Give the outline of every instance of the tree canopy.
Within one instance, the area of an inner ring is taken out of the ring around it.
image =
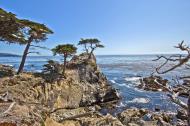
[[[88,54],[90,52],[91,55],[95,49],[98,48],[104,48],[104,45],[100,44],[102,42],[100,41],[99,40],[95,38],[85,39],[82,38],[79,42],[78,45],[84,45],[85,50]]]
[[[43,24],[42,24],[35,22],[24,19],[18,19],[15,14],[11,13],[12,12],[7,12],[1,8],[0,9],[0,41],[4,41],[10,43],[26,44],[30,36],[32,35],[35,42],[38,42],[46,39],[46,35],[48,34],[52,34],[53,32]]]
[[[54,49],[53,47],[52,51],[55,56],[57,54],[70,56],[76,53],[77,49],[74,45],[70,44],[66,44],[62,45],[57,45]]]
[[[23,28],[24,28],[22,24],[19,23],[19,19],[17,19],[15,14],[8,12],[7,12],[4,10],[0,8],[0,41],[15,42],[19,42],[24,41],[24,36],[21,30]]]

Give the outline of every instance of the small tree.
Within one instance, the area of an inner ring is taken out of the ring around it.
[[[104,48],[104,45],[100,44],[100,41],[98,39],[94,38],[95,39],[81,39],[81,41],[79,41],[78,45],[84,45],[86,51],[89,55],[89,60],[93,54],[94,50],[97,48]],[[90,47],[90,52],[89,50]]]
[[[67,59],[70,55],[71,56],[76,53],[77,49],[74,45],[70,44],[65,44],[63,45],[57,45],[54,49],[53,47],[52,51],[54,55],[58,54],[64,57],[64,62],[63,75],[65,75],[66,65]]]
[[[22,72],[25,62],[26,58],[29,53],[34,53],[29,51],[30,46],[34,46],[35,48],[35,45],[31,45],[32,42],[36,42],[37,43],[46,40],[47,33],[48,34],[52,34],[53,32],[43,24],[42,24],[27,20],[23,20],[16,18],[16,15],[6,11],[0,8],[0,41],[6,42],[9,43],[17,43],[21,45],[26,45],[22,58],[17,74],[18,74],[21,72]]]

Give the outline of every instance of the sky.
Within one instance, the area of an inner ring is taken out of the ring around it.
[[[185,40],[186,44],[190,44],[190,0],[0,0],[0,7],[16,14],[18,18],[22,18],[46,24],[49,28],[53,30],[54,34],[48,36],[48,39],[39,45],[43,46],[47,46],[48,48],[52,48],[59,44],[71,43],[76,45],[81,38],[98,38],[105,45],[105,49],[97,49],[95,53],[99,55],[126,54],[148,54],[171,53],[178,53],[178,50],[173,47],[183,40]],[[22,54],[23,52],[24,46],[14,44],[10,45],[0,42],[0,52],[7,52],[15,54]],[[50,51],[39,50],[42,55],[52,55]],[[83,48],[79,47],[78,51],[81,52]]]

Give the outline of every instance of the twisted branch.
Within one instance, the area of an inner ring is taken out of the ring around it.
[[[164,74],[173,70],[183,65],[186,65],[186,67],[190,68],[190,65],[188,64],[187,64],[190,59],[190,50],[189,46],[188,46],[184,44],[183,45],[184,41],[183,41],[179,44],[177,44],[179,45],[174,47],[177,48],[181,50],[182,51],[184,51],[188,54],[184,55],[180,54],[176,55],[173,55],[169,57],[163,56],[158,56],[158,58],[152,61],[157,61],[161,59],[165,59],[165,62],[158,67],[156,68],[156,72],[159,74]],[[168,62],[178,62],[177,64],[171,67],[164,71],[160,71],[160,69],[164,67]]]

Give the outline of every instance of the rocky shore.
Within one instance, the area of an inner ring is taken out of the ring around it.
[[[187,112],[184,108],[187,106],[183,107],[185,103],[184,101],[182,104],[180,98],[179,99],[176,97],[180,97],[182,98],[187,100],[189,94],[188,90],[190,89],[190,80],[184,78],[182,84],[178,83],[173,85],[169,84],[169,81],[166,79],[161,78],[163,77],[157,76],[149,76],[151,77],[147,77],[140,79],[140,85],[136,86],[139,88],[148,91],[160,91],[167,92],[169,97],[168,96],[168,100],[170,100],[176,104],[182,107],[177,110],[177,113],[174,114],[173,119],[174,120],[176,120],[174,124],[171,125],[187,126],[187,121],[188,117]],[[160,111],[159,109],[156,111]]]
[[[66,77],[60,76],[57,67],[61,67],[61,64],[53,62],[45,66],[54,70],[54,72],[47,70],[41,73],[34,73],[26,72],[19,75],[15,75],[15,70],[11,67],[4,65],[0,65],[0,126],[167,126],[174,125],[173,121],[174,115],[170,113],[162,112],[155,112],[145,109],[129,108],[122,110],[124,111],[114,116],[108,113],[104,115],[100,112],[103,107],[113,108],[117,103],[121,99],[116,89],[112,88],[107,79],[96,64],[96,59],[93,55],[90,60],[86,54],[82,54],[74,57],[67,63]],[[148,85],[148,87],[155,91],[156,87]],[[185,116],[182,111],[179,117]],[[150,82],[152,81],[145,78],[146,82]],[[146,87],[146,83],[145,85],[141,85],[141,87]],[[182,123],[177,125],[182,126]]]

